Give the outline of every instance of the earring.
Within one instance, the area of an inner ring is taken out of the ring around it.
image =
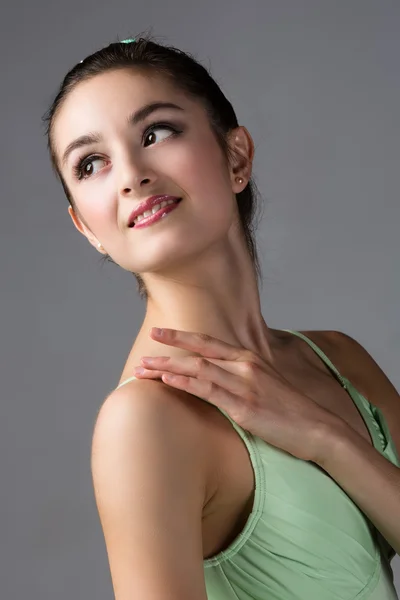
[[[103,247],[102,246],[101,243],[98,243],[98,247],[99,249]]]
[[[236,180],[241,184],[242,184],[244,180],[242,180],[244,179],[240,177],[236,177]]]

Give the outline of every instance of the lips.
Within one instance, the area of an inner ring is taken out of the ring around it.
[[[147,227],[158,221],[162,220],[164,216],[165,217],[171,212],[177,209],[177,208],[181,201],[175,201],[177,202],[172,202],[168,204],[157,210],[153,213],[135,222],[134,228],[139,230]]]
[[[145,201],[138,205],[134,211],[130,214],[128,221],[128,226],[133,228],[134,224],[133,221],[140,215],[147,211],[151,210],[155,206],[162,203],[163,201],[167,201],[171,200],[177,202],[181,200],[181,198],[176,197],[168,195],[156,195],[158,196],[153,196],[149,198]]]

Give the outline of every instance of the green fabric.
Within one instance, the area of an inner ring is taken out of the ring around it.
[[[203,561],[204,573],[208,600],[398,600],[393,581],[393,572],[389,563],[396,553],[369,520],[338,484],[321,468],[313,462],[301,460],[269,444],[240,427],[224,410],[218,409],[226,416],[242,439],[249,453],[255,477],[255,492],[253,509],[242,531],[225,551]],[[383,413],[356,390],[349,380],[343,377],[319,347],[301,333],[285,329],[289,332],[302,338],[320,356],[350,395],[368,427],[375,448],[396,466],[400,467],[400,460]],[[120,384],[131,381],[133,377]]]

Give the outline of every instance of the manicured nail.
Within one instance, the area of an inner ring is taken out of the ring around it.
[[[170,382],[174,381],[175,377],[173,374],[164,373],[162,376],[162,379],[165,381],[170,381]]]
[[[140,375],[144,374],[146,369],[145,369],[141,367],[136,367],[134,368],[134,372],[136,375]]]
[[[163,330],[164,329],[160,328],[153,327],[152,330],[153,334],[157,336],[162,336],[163,332]]]

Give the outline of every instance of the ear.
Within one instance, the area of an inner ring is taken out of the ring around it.
[[[245,126],[239,126],[230,132],[228,141],[230,149],[233,155],[230,160],[230,171],[233,193],[238,193],[245,188],[251,176],[252,170],[252,164],[254,156],[254,143],[252,138]],[[244,180],[243,183],[238,183],[237,178],[240,177]]]
[[[97,238],[93,235],[80,218],[76,215],[74,210],[71,205],[68,206],[68,212],[71,218],[74,225],[79,232],[86,237],[91,244],[99,251]]]

